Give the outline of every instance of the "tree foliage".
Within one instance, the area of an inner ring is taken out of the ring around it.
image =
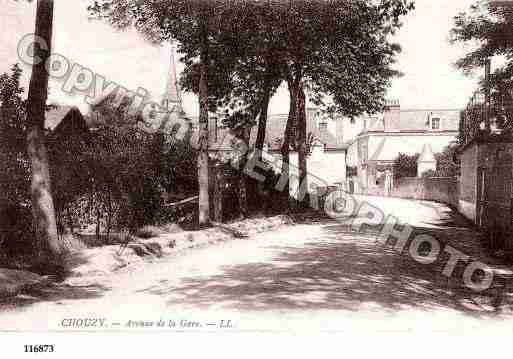
[[[478,0],[468,10],[457,15],[454,20],[454,26],[451,32],[451,42],[456,43],[461,43],[469,45],[473,45],[473,49],[458,60],[455,65],[466,73],[470,73],[478,68],[483,67],[487,60],[495,56],[500,56],[505,59],[504,65],[497,67],[490,79],[490,84],[493,90],[492,95],[497,97],[496,102],[512,104],[511,90],[513,86],[513,5],[508,1],[490,1]],[[485,87],[484,80],[480,86]]]
[[[393,169],[394,177],[397,179],[405,177],[416,177],[417,175],[418,161],[420,154],[409,155],[403,153],[399,153],[398,157],[394,161],[393,165]]]
[[[0,76],[0,154],[2,166],[2,171],[0,181],[0,202],[4,205],[12,204],[17,205],[22,204],[29,207],[30,196],[29,192],[30,182],[30,165],[26,153],[25,121],[26,111],[26,103],[22,96],[24,90],[20,85],[20,80],[22,73],[21,68],[16,64],[12,66],[10,73],[5,73]]]
[[[460,164],[456,161],[457,155],[457,146],[451,145],[445,148],[442,152],[435,154],[436,162],[436,177],[454,177],[460,175]]]
[[[300,181],[306,180],[307,141],[305,108],[306,100],[305,90],[309,90],[313,101],[327,111],[353,117],[365,112],[372,113],[383,109],[385,93],[393,77],[400,74],[392,68],[400,46],[390,41],[391,37],[400,26],[400,18],[413,9],[413,2],[406,0],[383,0],[375,2],[360,0],[347,0],[246,1],[112,0],[94,2],[89,9],[93,14],[102,17],[118,28],[135,27],[153,42],[176,41],[186,69],[182,82],[184,88],[199,93],[202,98],[200,78],[208,80],[203,94],[208,96],[208,107],[212,112],[224,106],[228,108],[227,123],[233,126],[235,118],[243,120],[242,126],[252,126],[260,113],[257,147],[263,146],[267,108],[270,96],[280,84],[287,83],[291,97],[291,104],[282,147],[283,171],[288,171],[288,153],[291,145],[297,144],[300,166]],[[232,116],[237,112],[243,111],[251,116]],[[288,187],[283,191],[288,195]]]

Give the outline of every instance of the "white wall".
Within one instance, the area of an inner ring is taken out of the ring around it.
[[[308,172],[308,181],[310,186],[314,185],[322,187],[329,186],[333,186],[338,183],[340,183],[345,186],[346,182],[346,155],[345,151],[325,151],[321,146],[313,148],[312,153],[307,159]],[[298,154],[295,152],[290,152],[290,194],[295,195],[299,188],[299,184],[297,180],[298,176]],[[274,166],[276,173],[281,171],[281,154],[274,154]]]

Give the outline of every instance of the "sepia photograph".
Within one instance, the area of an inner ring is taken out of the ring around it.
[[[471,0],[0,0],[0,334],[15,359],[33,355],[45,358],[96,353],[98,340],[118,351],[109,336],[116,336],[126,352],[111,352],[117,356],[140,357],[185,337],[192,339],[187,348],[213,352],[200,338],[228,337],[229,347],[240,345],[238,335],[247,334],[252,347],[265,347],[255,335],[307,334],[308,342],[320,334],[362,335],[401,333],[444,333],[445,340],[470,332],[481,338],[497,333],[511,338],[513,313],[513,1]],[[371,347],[381,348],[364,339],[357,348]]]

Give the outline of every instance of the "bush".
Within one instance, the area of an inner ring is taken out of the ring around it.
[[[0,266],[17,269],[25,265],[29,265],[35,251],[33,239],[35,235],[32,229],[32,215],[30,209],[24,207],[13,205],[3,205],[0,209]]]
[[[394,177],[397,179],[405,177],[417,177],[417,164],[420,154],[410,155],[399,153],[398,157],[395,160],[393,166]]]
[[[140,238],[147,239],[157,237],[165,233],[165,231],[155,226],[147,225],[137,230],[134,234],[135,236]]]
[[[456,162],[456,156],[457,146],[447,146],[443,152],[435,154],[437,164],[436,165],[436,177],[454,177],[460,175],[460,164]]]

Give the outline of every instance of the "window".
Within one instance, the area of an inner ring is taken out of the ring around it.
[[[431,129],[434,130],[439,130],[440,128],[440,118],[432,118],[431,123]]]
[[[326,122],[322,122],[320,123],[319,124],[319,130],[321,133],[326,132],[327,132],[327,130],[328,124]]]

